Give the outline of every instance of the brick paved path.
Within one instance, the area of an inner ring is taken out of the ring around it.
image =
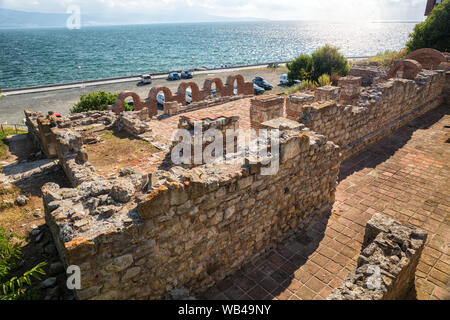
[[[416,275],[416,292],[411,295],[420,299],[450,299],[450,261],[448,247],[450,236],[450,106],[441,106],[410,123],[367,149],[342,163],[339,183],[336,194],[336,200],[331,213],[323,217],[319,217],[304,231],[299,233],[295,239],[287,241],[258,261],[248,264],[237,272],[206,292],[201,297],[207,299],[323,299],[342,282],[349,272],[355,268],[357,258],[360,252],[366,223],[375,212],[382,212],[393,217],[403,223],[409,223],[427,230],[429,234],[426,246],[421,257]]]

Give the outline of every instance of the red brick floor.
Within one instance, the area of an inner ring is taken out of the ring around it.
[[[242,130],[248,130],[250,127],[250,98],[245,98],[219,105],[202,109],[196,110],[165,118],[163,118],[159,121],[154,121],[150,122],[152,130],[152,134],[159,135],[169,140],[173,135],[178,126],[180,116],[187,116],[199,120],[216,115],[230,115],[239,116],[239,125]]]
[[[259,260],[245,265],[242,269],[207,291],[200,297],[207,299],[323,299],[342,282],[349,272],[355,268],[357,258],[360,252],[366,223],[375,212],[382,212],[393,217],[403,223],[408,223],[422,228],[428,231],[429,235],[416,272],[416,289],[415,296],[419,299],[450,299],[450,261],[448,248],[450,233],[450,106],[441,106],[401,128],[389,136],[342,163],[340,170],[340,180],[336,194],[336,200],[331,212],[321,217],[317,217],[304,231],[298,233],[295,239],[287,241]]]

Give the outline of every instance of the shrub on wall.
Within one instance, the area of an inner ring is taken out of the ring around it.
[[[90,93],[87,95],[81,95],[79,103],[76,103],[70,111],[72,113],[77,113],[95,110],[106,110],[108,106],[115,103],[118,93],[112,93],[101,90],[97,92]],[[124,111],[131,111],[132,107],[125,102],[124,105]]]
[[[339,52],[338,48],[327,44],[312,53],[313,67],[313,77],[315,81],[323,74],[331,74],[335,73],[341,76],[346,76],[350,68],[347,59]]]
[[[294,80],[310,80],[312,76],[312,66],[313,62],[311,56],[304,54],[298,56],[295,60],[288,62],[286,65],[289,71],[288,74],[288,81],[292,84]]]
[[[435,6],[430,14],[425,21],[416,25],[413,32],[410,35],[410,40],[406,45],[409,53],[410,52],[423,48],[432,48],[441,51],[450,51],[450,1],[447,0]]]
[[[320,76],[324,74],[331,75],[336,74],[340,76],[346,76],[350,68],[347,60],[338,50],[338,48],[329,45],[325,45],[312,53],[312,55],[302,54],[292,61],[287,63],[287,68],[289,69],[288,76],[289,82],[292,84],[294,80],[303,80],[301,81],[309,80],[314,82],[318,81]]]

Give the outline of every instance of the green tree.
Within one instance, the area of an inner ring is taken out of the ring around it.
[[[95,110],[106,110],[108,106],[115,103],[118,95],[118,93],[107,92],[100,90],[101,91],[89,93],[88,95],[80,95],[80,101],[74,105],[70,112],[73,113],[77,113]],[[126,101],[124,104],[124,111],[130,111],[134,108],[130,107]]]
[[[411,52],[423,48],[432,48],[441,51],[450,51],[450,1],[448,0],[435,6],[431,13],[424,22],[417,24],[414,29],[413,33],[410,34],[410,39],[406,45],[408,52]]]
[[[313,79],[317,81],[320,76],[324,74],[338,74],[341,76],[346,76],[350,68],[347,59],[339,52],[338,48],[327,44],[312,53],[313,69]]]
[[[312,76],[312,57],[306,54],[303,54],[299,56],[294,60],[289,62],[286,65],[289,71],[288,74],[288,81],[292,84],[294,80],[310,80]]]

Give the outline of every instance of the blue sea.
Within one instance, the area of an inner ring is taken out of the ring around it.
[[[385,50],[397,50],[403,48],[416,23],[399,22],[377,23],[336,23],[291,21],[275,22],[260,22],[192,23],[96,27],[85,27],[78,30],[71,30],[63,28],[29,29],[0,29],[0,89],[78,81],[193,68],[204,66],[211,68],[225,65],[232,66],[289,60],[302,53],[310,53],[326,43],[338,46],[343,54],[349,57],[374,55]]]

